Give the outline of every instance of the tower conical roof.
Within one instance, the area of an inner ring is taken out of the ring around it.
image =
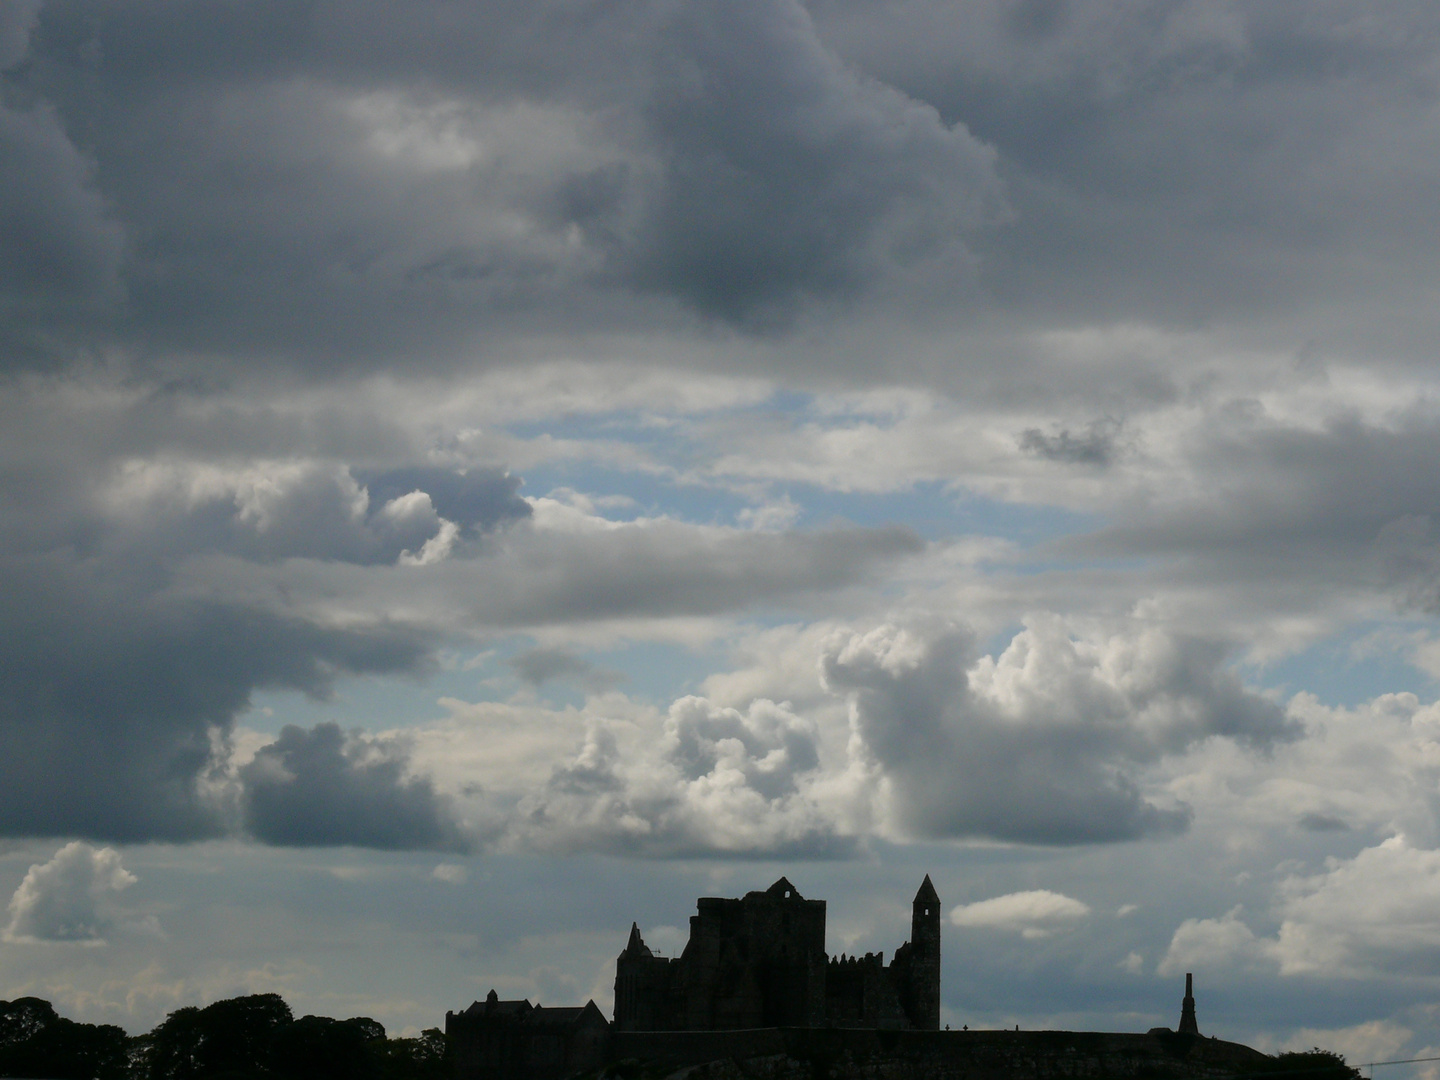
[[[927,873],[914,899],[914,903],[932,903],[937,905],[941,902]]]
[[[632,923],[632,929],[625,949],[622,955],[627,955],[632,957],[647,956],[653,955],[645,944],[638,928],[638,923]]]

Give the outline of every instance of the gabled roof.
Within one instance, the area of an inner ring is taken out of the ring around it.
[[[927,873],[921,886],[914,899],[914,903],[931,903],[939,905],[940,901],[929,876]]]
[[[523,1022],[529,1026],[556,1027],[572,1027],[587,1019],[608,1026],[608,1022],[591,999],[583,1006],[549,1007],[537,1006],[525,1016]]]
[[[524,1014],[530,1012],[533,1008],[527,999],[515,1000],[500,1000],[493,988],[485,1001],[475,1001],[464,1013],[468,1015],[507,1015]]]
[[[803,899],[800,892],[783,876],[765,891],[767,895],[778,898]]]

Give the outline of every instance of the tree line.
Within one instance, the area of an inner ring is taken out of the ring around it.
[[[79,1023],[59,1016],[48,1001],[30,996],[0,1003],[0,1077],[24,1077],[42,1080],[315,1080],[448,1080],[451,1070],[445,1034],[433,1027],[415,1038],[387,1038],[383,1025],[365,1016],[342,1020],[311,1015],[295,1018],[286,1002],[276,993],[232,997],[207,1006],[178,1008],[149,1033],[131,1037],[120,1026]]]

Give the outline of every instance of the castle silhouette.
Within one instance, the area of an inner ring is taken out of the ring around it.
[[[784,876],[768,888],[737,899],[700,897],[687,944],[679,957],[660,957],[647,947],[636,923],[617,959],[613,1024],[594,1004],[555,1008],[499,999],[495,991],[463,1011],[445,1014],[458,1080],[558,1080],[626,1059],[674,1069],[722,1059],[743,1060],[779,1055],[888,1061],[895,1076],[930,1076],[1048,1075],[1063,1063],[1065,1074],[1183,1079],[1244,1070],[1266,1060],[1257,1050],[1198,1036],[1191,977],[1187,975],[1179,1031],[1156,1027],[1144,1035],[1070,1032],[940,1031],[941,902],[927,874],[912,902],[911,936],[885,965],[882,953],[829,957],[825,952],[826,901],[806,899]]]
[[[740,899],[700,898],[691,920],[689,941],[680,958],[656,957],[644,943],[636,924],[616,966],[614,1025],[616,1031],[720,1030],[771,1027],[852,1027],[938,1029],[940,1014],[940,902],[928,875],[913,900],[911,940],[900,946],[888,967],[881,953],[827,958],[825,951],[826,901],[806,899],[784,876],[763,892],[752,891]]]

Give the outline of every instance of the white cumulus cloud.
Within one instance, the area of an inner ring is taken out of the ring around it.
[[[1269,952],[1268,944],[1261,941],[1241,918],[1241,908],[1237,906],[1220,918],[1200,919],[1186,919],[1174,932],[1169,948],[1157,967],[1157,974],[1167,976],[1192,971],[1216,971],[1245,966]]]
[[[120,853],[108,847],[98,849],[79,840],[63,846],[46,864],[32,864],[9,904],[11,919],[2,936],[8,941],[43,941],[100,944],[115,920],[113,895],[135,883],[137,878],[122,866]]]
[[[1296,729],[1276,704],[1247,689],[1224,665],[1227,651],[1221,642],[1177,635],[1144,623],[1108,631],[1072,626],[1058,614],[1027,616],[1024,627],[998,656],[978,656],[971,633],[951,622],[884,624],[863,633],[836,634],[820,659],[825,687],[849,697],[856,749],[884,772],[896,831],[914,837],[982,836],[1009,841],[1067,844],[1173,835],[1189,828],[1190,808],[1154,802],[1136,780],[1139,768],[1217,735],[1255,747],[1295,737]]]
[[[1063,894],[1048,890],[1027,890],[955,907],[950,914],[952,924],[962,927],[994,928],[1020,932],[1026,939],[1043,937],[1087,917],[1092,911],[1087,904]]]
[[[554,768],[541,788],[522,797],[501,846],[558,850],[604,850],[667,856],[701,851],[818,853],[847,850],[852,841],[840,833],[835,816],[824,808],[816,787],[823,782],[817,725],[783,704],[757,698],[744,711],[722,707],[703,697],[689,695],[674,702],[657,728],[652,722],[638,727],[590,717],[582,744],[570,760]]]
[[[1401,834],[1360,852],[1353,860],[1330,859],[1323,874],[1292,877],[1280,886],[1281,925],[1275,949],[1283,974],[1342,973],[1353,976],[1379,972],[1431,975],[1440,970],[1440,851],[1421,849]]]

